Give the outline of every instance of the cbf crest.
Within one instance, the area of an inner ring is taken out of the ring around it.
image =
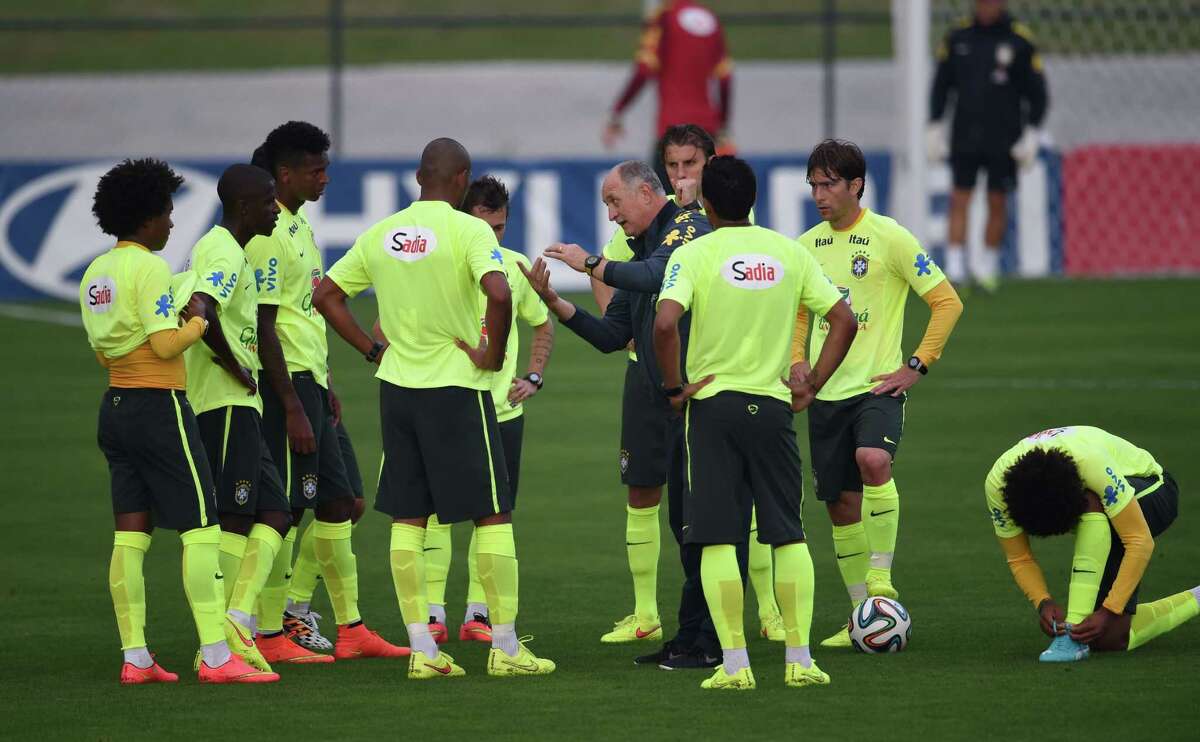
[[[869,268],[869,256],[864,252],[857,252],[852,256],[850,268],[851,274],[857,279],[861,279],[867,276]]]
[[[245,505],[248,501],[250,493],[250,482],[247,480],[237,480],[234,491],[234,499],[237,505]]]

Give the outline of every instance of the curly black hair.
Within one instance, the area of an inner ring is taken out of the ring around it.
[[[136,159],[126,159],[111,169],[100,178],[94,198],[92,210],[103,232],[118,238],[131,236],[148,221],[167,212],[172,204],[172,195],[184,184],[184,179],[173,171],[166,162],[152,158]]]
[[[692,145],[704,152],[706,159],[713,157],[716,153],[716,144],[711,134],[699,125],[690,123],[673,125],[667,128],[657,145],[657,153],[660,161],[665,161],[665,154],[667,146],[672,145],[677,146]]]
[[[739,221],[746,219],[756,200],[756,178],[754,172],[745,161],[733,156],[715,156],[704,167],[701,187],[703,196],[709,203],[717,216],[724,220]]]
[[[815,171],[829,174],[850,182],[857,178],[863,179],[864,183],[858,190],[856,195],[861,199],[865,190],[866,160],[860,148],[851,141],[836,139],[826,139],[816,145],[810,154],[807,164],[807,173],[810,178]]]
[[[476,179],[469,185],[461,208],[463,212],[470,213],[475,206],[480,206],[489,211],[497,211],[508,208],[509,202],[509,193],[503,182],[491,175],[485,175]]]
[[[1057,449],[1044,449],[1037,448],[1024,453],[1003,475],[1002,491],[1012,522],[1034,536],[1047,536],[1064,534],[1074,528],[1087,507],[1086,490],[1075,461],[1069,454]]]
[[[330,137],[318,127],[310,123],[299,121],[290,121],[279,126],[270,132],[263,144],[256,149],[252,156],[251,163],[273,174],[278,166],[295,164],[304,155],[321,155],[327,152],[331,145]]]

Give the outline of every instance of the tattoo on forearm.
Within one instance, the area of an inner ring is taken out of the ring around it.
[[[544,370],[553,348],[553,331],[547,332],[539,331],[535,333],[531,343],[530,357],[529,364],[530,370],[542,373]]]

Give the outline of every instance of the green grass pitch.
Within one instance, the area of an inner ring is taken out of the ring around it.
[[[1040,666],[1035,657],[1047,642],[1005,567],[984,507],[981,481],[996,455],[1023,435],[1054,425],[1085,423],[1105,427],[1150,450],[1175,474],[1184,493],[1180,519],[1159,541],[1140,595],[1151,600],[1200,583],[1200,516],[1189,504],[1200,489],[1196,439],[1200,358],[1194,302],[1200,282],[1158,281],[1012,283],[997,298],[972,296],[944,359],[911,395],[896,473],[903,504],[895,582],[914,619],[913,643],[902,655],[875,657],[817,649],[814,656],[833,677],[829,688],[785,689],[782,680],[782,646],[754,638],[749,647],[760,687],[755,693],[705,694],[698,687],[705,673],[635,668],[630,659],[650,646],[601,646],[597,637],[633,606],[623,546],[624,496],[616,477],[621,355],[600,356],[561,327],[543,393],[528,404],[524,466],[516,526],[522,590],[519,631],[536,635],[534,650],[558,661],[558,672],[548,678],[503,680],[486,677],[484,646],[447,645],[469,674],[457,682],[407,682],[404,663],[376,660],[282,669],[283,681],[271,687],[200,687],[189,669],[196,639],[181,587],[178,535],[159,531],[147,559],[148,637],[162,664],[183,677],[179,685],[124,689],[117,684],[121,653],[106,584],[112,527],[105,463],[95,444],[96,408],[105,380],[79,328],[0,317],[6,409],[2,448],[4,512],[0,582],[4,610],[0,734],[4,739],[455,739],[616,738],[844,739],[853,734],[905,739],[1192,739],[1197,721],[1196,651],[1200,621],[1187,625],[1134,653],[1103,656],[1071,666]],[[332,338],[332,368],[371,497],[380,452],[376,385],[367,366],[337,338]],[[370,510],[356,531],[362,612],[369,625],[397,643],[406,641],[387,565],[388,520]],[[849,606],[834,563],[827,515],[811,498],[804,509],[818,576],[813,644],[843,621]],[[680,573],[665,516],[658,604],[672,631]],[[1065,599],[1069,539],[1034,544],[1055,595]],[[458,527],[448,600],[454,632],[465,595],[467,527]],[[915,347],[928,312],[913,298],[904,347]],[[754,600],[747,598],[747,633],[757,629]],[[361,318],[374,317],[370,299],[354,302]],[[315,607],[331,618],[323,589]],[[43,314],[71,307],[37,305]]]

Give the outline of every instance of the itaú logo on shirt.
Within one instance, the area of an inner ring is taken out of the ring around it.
[[[88,300],[87,305],[89,310],[95,314],[107,313],[113,306],[116,296],[116,283],[108,276],[99,278],[88,286],[87,291]]]
[[[415,226],[400,226],[392,229],[385,234],[383,246],[388,255],[401,261],[412,262],[420,260],[426,257],[437,248],[437,238],[433,231],[425,227]]]
[[[748,254],[732,256],[726,260],[721,269],[721,275],[729,283],[738,288],[754,290],[766,289],[775,286],[782,280],[784,273],[783,265],[775,258],[767,255]]]

